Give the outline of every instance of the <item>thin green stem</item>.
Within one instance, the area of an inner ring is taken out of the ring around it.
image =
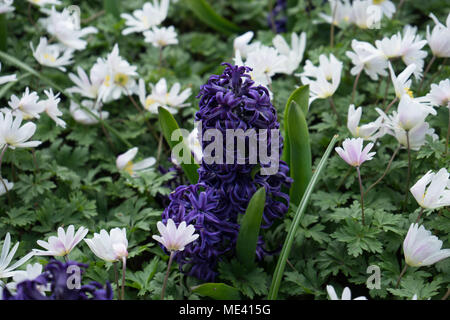
[[[441,300],[447,300],[447,299],[450,295],[450,289],[449,287],[446,293],[442,298]]]
[[[433,55],[432,59],[431,59],[426,68],[422,76],[422,79],[419,86],[418,91],[420,93],[425,80],[425,77],[433,64],[435,61],[437,56]]]
[[[407,269],[408,265],[406,263],[405,266],[401,272],[398,279],[396,283],[396,288],[398,288],[400,283],[401,279],[405,273]]]
[[[330,29],[330,47],[333,48],[334,46],[334,38],[335,24],[334,22],[336,14],[337,7],[338,1],[336,1],[333,10],[332,15],[332,19]]]
[[[411,173],[411,151],[410,147],[409,130],[406,130],[407,149],[408,153],[408,169],[407,173],[406,190],[405,198],[404,203],[404,208],[406,208],[408,200],[409,194],[409,189]]]
[[[328,99],[331,107],[337,118],[337,123],[340,127],[341,123],[340,118],[336,108],[336,106],[334,102],[332,97],[328,97],[330,98]]]
[[[354,102],[354,99],[357,86],[360,76],[362,72],[362,68],[361,70],[357,75],[354,82],[352,92],[351,104],[355,103]]]
[[[396,98],[385,108],[384,112],[387,113],[390,109],[394,103],[398,101],[398,97],[394,97]]]
[[[359,185],[360,189],[360,197],[361,207],[362,221],[362,225],[365,225],[364,205],[364,193],[361,176],[360,171],[360,169],[358,165],[356,168],[358,176]]]
[[[172,263],[175,251],[171,251],[170,254],[167,271],[165,275],[163,284],[161,294],[161,300],[164,300],[165,292],[167,284],[167,282],[170,272],[170,270]]]
[[[116,285],[117,297],[118,300],[121,300],[120,288],[119,283],[119,277],[118,272],[117,261],[113,263],[114,273],[115,281]]]
[[[424,209],[422,206],[418,216],[416,220],[416,224],[417,223],[419,222],[422,215],[424,211]]]
[[[364,194],[365,195],[374,187],[385,177],[388,172],[395,157],[401,147],[401,145],[399,145],[395,150],[389,161],[387,166],[384,172],[380,178],[367,188]]]
[[[450,100],[448,103],[448,111],[449,117],[448,122],[448,126],[446,138],[445,157],[449,156],[448,155],[448,152],[449,148],[448,148],[450,136]]]
[[[122,260],[122,295],[122,300],[125,300],[125,294],[124,296],[125,290],[125,285],[126,267],[126,257],[123,257]]]

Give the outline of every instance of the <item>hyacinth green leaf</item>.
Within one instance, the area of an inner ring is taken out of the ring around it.
[[[0,50],[5,51],[6,51],[7,45],[7,27],[5,14],[0,14]]]
[[[274,272],[270,289],[268,296],[268,300],[275,300],[277,297],[281,282],[284,272],[286,263],[295,237],[297,233],[297,230],[313,190],[326,164],[327,160],[337,141],[339,135],[335,135],[330,142],[315,171],[308,185],[296,212],[287,235]]]
[[[238,258],[242,264],[250,269],[254,267],[256,250],[259,233],[264,209],[266,200],[266,195],[265,188],[261,187],[253,195],[249,203],[245,214],[242,220],[236,246],[236,253]]]
[[[300,202],[310,180],[312,174],[311,151],[308,128],[304,115],[302,111],[295,102],[292,102],[290,107],[288,110],[288,132],[290,148],[290,175],[293,180],[290,190],[290,201],[297,206]]]
[[[212,28],[226,35],[230,35],[234,33],[241,33],[242,29],[233,23],[216,13],[206,0],[184,0],[183,2],[187,4],[191,11],[203,22]]]
[[[311,166],[312,168],[311,152],[308,127],[306,120],[306,116],[308,111],[309,95],[309,86],[305,85],[298,88],[292,92],[287,101],[284,113],[284,123],[285,129],[284,142],[283,159],[288,165],[290,169],[290,176],[294,181],[290,189],[290,201],[296,205],[298,205],[309,182],[312,173]]]
[[[120,18],[120,10],[119,6],[120,4],[120,0],[105,0],[103,1],[104,5],[104,8],[105,12],[112,15],[113,16],[118,19]]]
[[[163,107],[158,107],[158,115],[163,135],[171,150],[180,143],[184,143],[183,150],[189,150],[189,148],[184,142],[183,137],[179,137],[181,141],[172,141],[172,133],[179,128],[178,124],[173,116],[168,110]],[[197,171],[199,167],[195,162],[191,152],[189,151],[190,163],[183,163],[181,160],[181,167],[189,180],[191,184],[196,184],[199,178]]]
[[[193,292],[198,294],[204,296],[217,300],[240,300],[241,296],[239,290],[231,286],[227,285],[223,283],[204,283],[204,284],[197,286],[191,288]]]
[[[284,141],[284,149],[282,158],[288,165],[290,168],[290,151],[289,136],[288,132],[289,128],[288,125],[288,121],[289,109],[292,103],[295,102],[297,106],[301,108],[305,118],[306,118],[308,112],[309,96],[309,85],[305,85],[300,87],[293,91],[287,100],[284,112],[284,124],[285,128]]]
[[[109,131],[110,131],[129,148],[133,147],[118,131],[102,119],[101,119],[89,109],[81,105],[77,99],[73,96],[67,92],[63,88],[47,77],[41,73],[37,71],[27,64],[8,54],[0,50],[0,59],[16,66],[17,67],[38,78],[54,89],[60,92],[67,97],[79,104],[81,109],[85,111],[93,117]]]

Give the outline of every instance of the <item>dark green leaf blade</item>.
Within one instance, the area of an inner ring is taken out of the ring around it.
[[[241,224],[236,246],[237,256],[241,263],[248,267],[250,270],[254,266],[257,242],[266,199],[265,187],[260,187],[252,197],[249,203]]]

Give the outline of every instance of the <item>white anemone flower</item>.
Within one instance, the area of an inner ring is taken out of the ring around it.
[[[1,76],[0,79],[0,85],[10,82],[16,81],[17,79],[16,74],[12,74],[12,75]],[[1,62],[0,64],[0,71],[1,69]]]
[[[415,185],[410,188],[410,190],[416,200],[421,207],[427,209],[434,209],[447,206],[450,206],[450,183],[449,174],[447,169],[443,168],[436,173],[429,171],[421,178],[417,181]]]
[[[77,93],[84,97],[92,99],[96,99],[98,95],[99,88],[102,83],[104,78],[104,74],[96,74],[96,69],[92,68],[90,72],[90,76],[89,77],[81,67],[77,67],[78,76],[73,73],[69,73],[69,77],[75,85],[75,86],[67,89],[67,92],[72,93]]]
[[[197,126],[195,126],[195,127],[184,140],[189,148],[191,152],[193,155],[195,163],[200,164],[202,161],[203,155],[202,146],[198,136],[199,136],[199,130]],[[171,158],[172,163],[178,166],[180,164],[176,157],[172,157],[174,158]]]
[[[239,51],[241,55],[241,57],[246,58],[249,52],[253,51],[261,46],[261,44],[259,41],[251,43],[250,42],[254,35],[253,31],[248,31],[240,36],[236,37],[233,42],[233,44],[234,52]]]
[[[326,288],[329,296],[330,300],[352,300],[351,298],[351,292],[349,288],[347,287],[345,287],[342,293],[342,297],[340,299],[337,295],[333,286],[329,285],[328,284]],[[353,300],[367,300],[367,298],[363,296],[361,296],[354,299]]]
[[[157,113],[160,106],[165,107],[171,114],[176,114],[180,108],[190,105],[190,103],[184,103],[190,97],[191,93],[191,88],[187,88],[180,93],[181,87],[180,83],[176,83],[172,85],[171,89],[169,91],[165,78],[161,78],[156,84],[150,84],[151,90],[151,94],[147,96],[146,93],[144,80],[143,82],[142,78],[139,82],[139,99],[143,107],[147,110],[152,113]]]
[[[405,130],[410,130],[420,124],[424,122],[426,117],[430,114],[436,115],[438,113],[432,107],[420,102],[420,100],[418,99],[411,98],[408,94],[404,93],[401,98],[398,107],[397,120],[400,127]]]
[[[298,68],[303,58],[306,42],[306,32],[301,32],[300,36],[295,33],[291,33],[291,46],[289,46],[285,39],[280,35],[276,35],[272,41],[274,46],[278,51],[282,55],[286,56],[285,69],[285,73],[290,75]]]
[[[138,176],[140,172],[146,171],[156,163],[156,159],[153,157],[149,157],[142,160],[136,163],[133,163],[133,160],[137,154],[139,148],[135,147],[118,156],[116,160],[116,166],[118,170],[122,170],[128,173],[133,177]]]
[[[10,182],[6,179],[2,179],[4,183],[0,182],[0,196],[1,196],[9,191],[14,187],[14,183],[12,182]]]
[[[110,262],[116,262],[120,260],[125,260],[128,256],[128,241],[126,235],[126,229],[112,228],[109,233],[103,229],[98,233],[94,233],[93,239],[84,239],[93,253],[99,258],[105,261]]]
[[[327,15],[323,13],[319,13],[319,16],[323,19],[329,24],[333,24],[340,27],[353,23],[352,6],[349,0],[343,0],[345,1],[337,0],[329,0],[331,12],[331,15]]]
[[[276,73],[286,73],[286,64],[289,59],[274,48],[263,45],[248,53],[245,63],[243,62],[239,51],[236,51],[235,62],[236,65],[244,65],[253,69],[249,73],[256,84],[266,86],[270,84],[272,80],[271,79]]]
[[[391,78],[395,91],[396,96],[399,100],[403,95],[405,93],[406,93],[411,97],[413,97],[413,94],[410,88],[412,80],[409,79],[411,75],[412,75],[416,68],[416,64],[412,64],[407,67],[397,76],[396,76],[394,71],[390,62],[388,64],[391,76]]]
[[[422,72],[424,64],[424,60],[427,55],[426,51],[421,49],[425,46],[427,42],[426,40],[422,40],[420,35],[417,35],[417,27],[412,27],[408,25],[404,27],[403,34],[401,56],[404,63],[409,66],[410,65],[415,64],[416,68],[414,72],[415,79],[420,79],[422,76]]]
[[[150,43],[155,47],[161,48],[169,45],[178,44],[177,34],[173,26],[167,27],[157,27],[153,26],[149,31],[144,32],[145,40],[143,41]]]
[[[42,7],[46,5],[61,5],[61,1],[57,0],[26,0],[30,3],[37,6]]]
[[[382,116],[384,120],[383,125],[384,130],[386,130],[386,133],[395,137],[402,147],[407,148],[408,144],[408,138],[407,140],[406,130],[401,127],[399,116],[395,110],[390,116],[386,116],[383,111],[377,108],[376,111]],[[408,131],[409,144],[411,150],[419,150],[426,142],[426,136],[430,136],[434,142],[439,138],[434,132],[435,132],[433,128],[431,128],[427,122],[422,122],[417,125]]]
[[[30,46],[32,50],[34,58],[42,65],[45,66],[56,68],[64,72],[66,71],[66,68],[64,67],[73,63],[73,49],[68,49],[58,44],[49,45],[46,37],[41,37],[38,45],[35,50],[32,42],[30,42]]]
[[[351,20],[353,24],[362,29],[367,29],[374,28],[381,20],[383,14],[378,14],[378,10],[374,10],[371,8],[378,8],[372,5],[372,0],[354,0],[352,4],[352,16]]]
[[[16,243],[10,251],[11,241],[10,233],[8,232],[5,237],[2,248],[0,258],[0,279],[13,277],[17,271],[13,271],[22,265],[35,255],[31,252],[26,255],[13,264],[14,265],[9,266],[12,261],[17,250],[19,245],[19,242]]]
[[[359,124],[361,119],[362,113],[362,107],[355,108],[355,107],[352,103],[349,107],[348,111],[347,126],[353,137],[358,138],[362,138],[366,140],[374,141],[384,135],[385,131],[381,130],[382,126],[383,119],[380,115],[375,121],[365,124],[361,126]]]
[[[396,8],[393,2],[388,0],[371,0],[371,4],[379,7],[383,15],[390,19],[391,19],[393,15],[396,11]]]
[[[68,9],[64,9],[61,13],[55,10],[54,6],[52,6],[51,10],[43,8],[40,10],[49,16],[46,18],[41,20],[48,33],[55,37],[56,39],[67,47],[76,50],[81,50],[85,49],[87,45],[87,41],[82,38],[90,34],[96,33],[99,31],[94,27],[81,28],[78,14],[75,10],[73,12]]]
[[[33,251],[35,255],[42,256],[65,256],[69,254],[80,241],[82,241],[87,234],[88,233],[88,229],[84,227],[80,227],[75,234],[75,227],[71,224],[66,231],[60,226],[57,231],[57,236],[50,236],[47,241],[38,240],[37,244],[46,250],[34,249]]]
[[[65,128],[67,123],[60,118],[63,114],[58,108],[58,105],[61,100],[59,97],[60,93],[54,94],[52,89],[51,88],[48,90],[44,90],[44,92],[47,96],[48,100],[42,100],[38,103],[42,105],[42,106],[44,110],[51,119],[59,126],[63,128]]]
[[[3,14],[8,12],[12,12],[16,9],[15,8],[13,5],[14,0],[4,0],[0,1],[0,14]]]
[[[388,61],[381,51],[373,46],[367,42],[358,41],[354,39],[351,44],[353,51],[347,51],[345,55],[351,59],[354,66],[351,70],[351,74],[355,76],[363,70],[372,80],[378,80],[379,76],[387,76],[388,74],[386,70],[388,66]]]
[[[178,227],[177,227],[172,219],[168,219],[166,226],[160,220],[157,224],[158,231],[159,231],[161,236],[155,235],[152,236],[153,239],[161,243],[167,250],[171,252],[178,251],[184,251],[185,246],[196,240],[200,236],[197,234],[195,234],[195,229],[193,225],[187,225],[185,221],[181,222]]]
[[[26,120],[34,118],[40,118],[39,114],[44,111],[42,107],[38,102],[39,98],[38,94],[35,92],[30,92],[28,87],[26,87],[25,91],[20,99],[16,95],[12,95],[8,104],[11,109],[3,108],[2,111],[5,112],[10,112],[15,115],[20,115]]]
[[[70,113],[76,122],[86,125],[93,125],[98,123],[100,121],[97,119],[101,119],[106,120],[109,116],[109,112],[105,111],[100,111],[101,102],[96,102],[89,100],[85,100],[81,101],[82,107],[78,104],[71,100],[70,109]],[[91,113],[90,113],[81,107],[88,109]]]
[[[329,58],[322,54],[318,57],[320,63],[318,67],[312,65],[311,61],[307,60],[304,68],[304,72],[300,74],[301,80],[304,85],[309,85],[310,89],[310,98],[309,105],[316,99],[325,99],[331,97],[339,87],[343,65],[333,54],[330,54]]]
[[[336,147],[335,150],[341,158],[351,166],[356,167],[360,167],[363,162],[367,161],[372,160],[376,152],[369,152],[374,145],[374,143],[370,143],[366,145],[363,150],[363,144],[364,140],[361,138],[346,138],[342,144],[342,147]]]
[[[12,282],[7,283],[7,287],[11,292],[11,290],[15,291],[19,283],[27,280],[31,281],[34,280],[43,273],[43,267],[39,262],[34,264],[29,264],[26,266],[26,270],[19,270],[14,274]],[[36,287],[41,293],[45,295],[45,292],[51,290],[51,285],[50,283],[44,286],[42,285],[37,285]]]
[[[131,65],[119,55],[119,48],[116,43],[111,53],[107,56],[106,60],[102,59],[98,59],[96,63],[93,67],[94,73],[105,74],[102,84],[99,89],[98,98],[103,102],[119,99],[122,94],[129,95],[134,93],[137,89],[135,77],[137,76],[136,67]]]
[[[42,143],[39,141],[27,141],[32,137],[35,132],[36,128],[36,124],[29,122],[21,126],[22,120],[22,116],[19,114],[13,118],[13,114],[9,113],[4,114],[0,112],[0,147],[3,148],[6,144],[10,149],[21,148],[36,147]]]
[[[416,223],[412,223],[403,242],[403,249],[406,263],[410,266],[414,267],[427,266],[431,265],[450,256],[450,249],[441,249],[443,242],[436,237],[432,235],[430,231],[426,230],[424,226],[420,226]]]
[[[429,93],[428,93],[426,97],[430,102],[432,105],[439,106],[447,106],[450,110],[450,79],[447,79],[440,81],[439,84],[431,84],[431,89]]]
[[[122,31],[122,35],[127,35],[132,33],[148,31],[151,27],[160,25],[166,18],[167,16],[169,5],[169,0],[162,0],[160,3],[158,0],[154,0],[153,3],[148,2],[144,3],[142,9],[135,10],[132,15],[125,13],[120,15],[125,21],[126,28]]]
[[[431,27],[427,26],[426,33],[426,38],[429,46],[434,56],[441,58],[445,58],[450,57],[450,13],[447,17],[446,22],[446,26],[439,22],[435,15],[431,13],[430,16],[436,24],[430,34],[430,28]]]

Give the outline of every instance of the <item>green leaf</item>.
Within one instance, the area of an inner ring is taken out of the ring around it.
[[[193,292],[198,294],[204,296],[212,298],[216,300],[240,300],[240,294],[239,290],[231,286],[227,285],[223,283],[205,283],[191,288]]]
[[[273,275],[272,283],[270,289],[268,296],[268,300],[276,300],[286,264],[298,227],[315,185],[317,182],[331,152],[339,136],[335,134],[328,146],[317,167],[315,172],[308,185],[298,208],[285,241]]]
[[[259,232],[264,209],[265,205],[266,197],[265,187],[260,187],[252,197],[249,203],[245,214],[242,220],[236,246],[236,254],[241,263],[248,267],[250,269],[254,266],[256,250]]]
[[[302,109],[305,118],[308,112],[309,94],[309,86],[305,85],[298,88],[291,93],[286,103],[284,113],[284,123],[285,129],[284,142],[284,146],[283,159],[288,165],[290,168],[290,151],[289,136],[288,132],[289,128],[288,124],[289,114],[289,109],[293,101]]]
[[[216,13],[206,0],[186,0],[184,1],[187,5],[200,20],[209,26],[218,31],[226,35],[230,35],[234,33],[242,33],[242,29],[238,26]]]
[[[120,1],[118,0],[105,0],[103,1],[104,7],[104,11],[105,9],[106,13],[110,14],[116,18],[119,19],[120,17],[120,11],[119,7]]]
[[[290,168],[290,175],[293,180],[290,190],[290,201],[298,206],[311,178],[312,172],[312,166],[310,141],[309,137],[308,128],[305,117],[301,108],[296,103],[292,103],[288,109],[288,142],[290,146],[289,152],[290,156],[289,166]]]
[[[184,144],[183,150],[189,150],[189,148],[184,142],[183,137],[180,137],[181,141],[172,141],[171,137],[173,132],[179,128],[178,124],[170,112],[163,107],[159,107],[158,110],[159,121],[162,129],[162,132],[164,136],[166,141],[172,150],[179,142]],[[196,184],[198,181],[198,175],[197,171],[199,167],[194,161],[192,154],[190,152],[190,163],[188,164],[183,163],[183,161],[179,161],[184,172],[192,184]]]
[[[7,47],[7,26],[5,14],[3,13],[4,14],[0,14],[0,50],[5,51],[6,51]]]

